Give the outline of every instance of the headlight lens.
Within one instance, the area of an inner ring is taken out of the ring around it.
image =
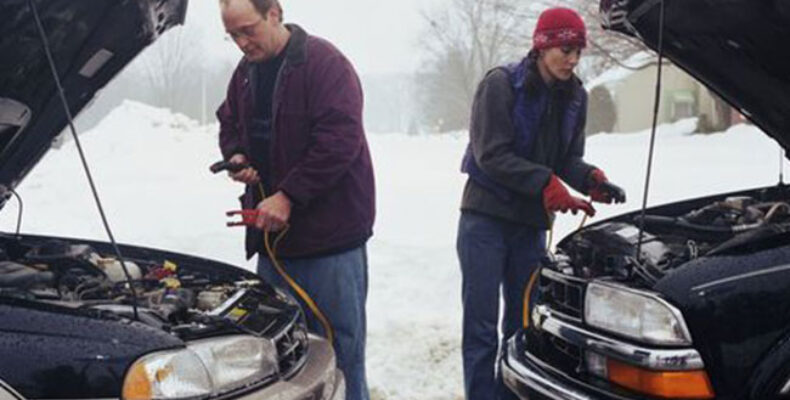
[[[162,352],[153,354],[143,357],[134,364],[128,373],[124,382],[123,398],[127,400],[173,399],[193,398],[207,395],[212,392],[212,384],[207,372],[198,356],[189,350]]]
[[[606,284],[596,283],[590,283],[587,288],[585,302],[585,320],[587,324],[615,333],[627,336],[638,340],[656,344],[679,345],[691,345],[691,339],[682,316],[678,310],[664,300],[650,294]]]
[[[192,342],[183,350],[154,353],[141,358],[133,364],[125,379],[122,396],[124,400],[182,399],[204,397],[221,393],[264,379],[277,373],[276,349],[271,341],[250,336],[239,335]]]
[[[250,336],[236,336],[225,338],[215,339],[198,342],[189,345],[189,349],[196,353],[206,367],[214,385],[217,391],[224,391],[223,388],[233,388],[257,381],[277,373],[277,353],[276,349],[271,341]]]

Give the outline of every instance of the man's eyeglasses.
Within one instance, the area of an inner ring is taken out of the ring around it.
[[[234,40],[236,40],[243,37],[249,39],[255,36],[257,26],[265,20],[263,18],[259,18],[256,22],[243,26],[237,29],[227,31],[228,37]]]

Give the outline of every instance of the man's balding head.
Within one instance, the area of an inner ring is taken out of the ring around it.
[[[278,0],[220,0],[222,22],[226,31],[245,55],[247,59],[254,62],[265,61],[276,57],[283,49],[287,42],[290,35],[282,22],[282,10]]]
[[[278,0],[220,0],[220,4],[224,7],[233,2],[237,1],[250,2],[258,13],[262,16],[266,17],[270,10],[274,9],[278,12],[279,16],[279,21],[283,23],[283,10],[281,5]]]

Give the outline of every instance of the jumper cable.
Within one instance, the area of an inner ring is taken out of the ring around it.
[[[276,255],[277,246],[289,229],[289,225],[286,225],[284,229],[278,233],[272,244],[270,238],[270,232],[264,229],[264,244],[268,257],[278,273],[286,282],[291,288],[304,302],[320,322],[325,332],[330,343],[334,343],[334,331],[329,320],[310,296],[286,271],[284,267]],[[248,226],[254,227],[259,213],[257,209],[245,209],[241,210],[235,210],[226,212],[226,216],[230,217],[238,215],[241,216],[241,220],[227,222],[227,227]],[[243,164],[231,163],[227,161],[221,161],[211,165],[210,170],[215,174],[225,170],[237,172],[249,166]],[[257,186],[262,199],[266,198],[265,191],[260,181]]]

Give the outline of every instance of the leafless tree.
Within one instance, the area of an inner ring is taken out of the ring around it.
[[[201,53],[199,44],[195,36],[190,34],[184,27],[176,27],[166,33],[141,55],[139,62],[142,77],[147,80],[154,105],[175,109],[181,108],[183,102],[190,97],[194,97],[199,89],[201,71],[198,59]]]
[[[425,56],[422,71],[417,77],[418,85],[418,101],[421,106],[423,123],[438,131],[462,129],[468,125],[469,114],[476,86],[487,70],[497,65],[518,60],[525,55],[531,44],[531,33],[540,12],[546,8],[560,5],[575,9],[584,17],[588,27],[588,48],[585,52],[584,62],[579,71],[582,76],[594,76],[615,65],[629,67],[620,61],[645,48],[640,43],[625,36],[603,31],[599,22],[597,2],[578,0],[539,0],[535,2],[526,2],[518,0],[451,0],[445,8],[431,10],[422,14],[427,24],[420,44]]]
[[[525,54],[529,37],[527,32],[529,13],[524,2],[516,0],[451,0],[448,7],[422,13],[427,24],[420,43],[425,55],[423,71],[418,77],[419,97],[423,112],[423,121],[436,130],[445,131],[465,128],[468,123],[469,111],[477,84],[487,70],[507,60],[514,60]]]

